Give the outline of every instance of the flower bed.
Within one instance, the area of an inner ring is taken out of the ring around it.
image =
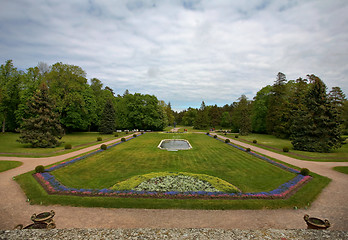
[[[67,187],[63,185],[58,181],[55,178],[50,172],[57,169],[85,158],[104,150],[101,149],[84,156],[76,158],[67,162],[64,162],[49,168],[43,173],[37,173],[33,175],[49,194],[79,195],[77,196],[100,196],[123,197],[159,198],[176,198],[180,199],[185,198],[219,199],[280,199],[287,198],[293,194],[298,188],[311,179],[311,177],[299,174],[299,171],[282,164],[276,162],[251,151],[247,153],[252,155],[257,157],[285,170],[298,174],[298,175],[291,180],[281,185],[277,188],[268,192],[245,193],[239,192],[235,192],[231,193],[218,191],[194,191],[166,191],[162,189],[163,191],[145,191],[144,189],[124,190],[102,189],[80,189]],[[232,146],[243,151],[246,150],[230,143],[226,143]],[[120,142],[107,147],[109,148],[122,143]],[[133,139],[134,138],[130,138],[126,141]]]

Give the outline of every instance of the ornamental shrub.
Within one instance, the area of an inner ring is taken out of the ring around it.
[[[64,148],[67,149],[72,149],[72,145],[70,144],[65,144]]]
[[[127,140],[125,138],[121,138],[121,141],[124,142]]]
[[[300,174],[304,176],[308,176],[310,172],[309,169],[305,168],[303,168],[300,170]]]
[[[287,147],[283,147],[283,152],[289,152],[289,148]]]
[[[246,148],[246,152],[250,152],[252,150],[250,148]]]
[[[102,150],[107,150],[107,145],[106,144],[102,144],[101,147]]]
[[[240,136],[236,135],[235,134],[235,138],[238,138]]]
[[[137,137],[137,135],[135,134],[133,134],[133,137]]]
[[[253,143],[256,144],[257,142],[257,140],[253,140]]]
[[[211,133],[207,132],[206,135],[209,135]]]
[[[114,133],[114,137],[118,137],[119,136],[117,132],[115,135]]]
[[[97,141],[102,141],[102,137],[97,137]]]
[[[141,130],[141,134],[144,134],[143,130],[142,132]]]
[[[230,143],[230,139],[225,139],[225,143]]]
[[[214,135],[214,138],[217,138],[217,135]]]
[[[35,167],[35,172],[38,173],[42,173],[46,170],[45,169],[43,165],[39,165]]]

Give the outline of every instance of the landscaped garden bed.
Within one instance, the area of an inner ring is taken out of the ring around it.
[[[100,159],[99,156],[91,157],[104,150],[99,150],[88,154],[84,156],[73,159],[48,168],[45,173],[37,173],[33,176],[39,181],[49,194],[56,194],[86,196],[132,197],[151,198],[176,198],[180,199],[185,198],[214,199],[275,199],[279,198],[283,199],[292,195],[298,188],[311,179],[311,177],[301,175],[298,170],[292,168],[274,161],[250,151],[246,153],[244,149],[229,143],[226,144],[239,149],[230,151],[236,154],[243,154],[242,158],[254,161],[258,158],[267,163],[264,167],[270,167],[268,165],[274,166],[271,171],[278,171],[280,176],[290,174],[284,174],[285,171],[293,174],[291,179],[280,185],[276,188],[271,189],[267,191],[251,192],[236,191],[230,192],[224,192],[216,189],[212,191],[207,188],[195,189],[187,191],[180,190],[180,188],[157,191],[153,188],[143,189],[139,188],[140,185],[150,181],[159,181],[159,178],[148,179],[130,189],[116,190],[109,187],[100,189],[94,188],[90,188],[68,187],[62,183],[53,175],[55,171],[69,165],[76,164],[81,161],[94,161]],[[168,174],[162,177],[162,182],[164,177],[177,176],[190,177],[191,185],[196,183],[201,185],[208,184],[209,186],[209,181],[202,181],[197,178],[183,174]],[[120,142],[108,147],[110,148],[121,143]],[[184,159],[188,157],[184,154],[182,156]],[[58,178],[65,175],[58,174]],[[279,173],[278,167],[282,169]],[[69,175],[69,178],[75,175]],[[108,158],[106,155],[102,157]],[[250,171],[250,175],[254,174]],[[134,149],[135,153],[138,150]],[[256,166],[250,166],[254,168]],[[91,158],[90,160],[86,158]],[[88,175],[89,173],[84,173]]]

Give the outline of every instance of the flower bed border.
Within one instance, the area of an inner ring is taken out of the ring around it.
[[[122,190],[122,191],[107,189],[84,189],[70,188],[65,186],[55,179],[55,178],[50,172],[75,162],[86,158],[102,151],[101,149],[77,158],[56,165],[49,168],[43,173],[37,173],[33,174],[34,178],[38,181],[48,194],[83,196],[87,196],[91,197],[95,196],[110,197],[116,197],[123,198],[127,197],[138,198],[156,198],[179,199],[259,199],[286,199],[293,195],[300,187],[312,179],[312,176],[304,176],[297,170],[280,163],[274,161],[253,152],[247,152],[245,149],[230,143],[225,143],[268,162],[287,171],[294,173],[298,175],[289,181],[281,185],[277,188],[268,192],[244,193],[207,192],[203,191],[191,192],[177,192],[173,191],[163,192],[152,192],[129,190]],[[110,148],[118,145],[124,142],[119,142],[107,147]],[[128,141],[135,137],[132,137],[125,140]],[[216,139],[218,140],[224,142],[220,139]]]

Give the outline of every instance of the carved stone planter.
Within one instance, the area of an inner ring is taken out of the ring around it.
[[[16,229],[54,229],[56,226],[53,220],[55,213],[52,209],[50,212],[43,212],[37,215],[35,214],[32,215],[31,219],[34,223],[24,227],[23,226],[22,224],[17,225],[15,228]]]
[[[331,224],[330,223],[328,220],[322,220],[318,218],[308,217],[310,216],[306,214],[305,216],[304,214],[304,219],[307,225],[307,229],[321,229],[323,230],[329,228]]]

